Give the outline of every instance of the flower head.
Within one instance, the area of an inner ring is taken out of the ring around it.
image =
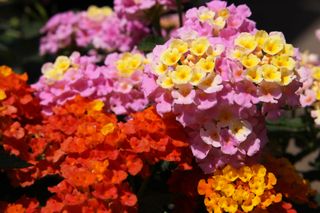
[[[210,1],[206,6],[202,6],[199,8],[192,8],[186,12],[186,18],[184,26],[178,30],[178,34],[184,34],[187,32],[193,31],[202,36],[229,38],[240,32],[252,32],[255,28],[255,22],[247,18],[251,15],[250,9],[245,5],[241,5],[237,6],[233,5],[227,6],[227,2],[223,1]]]
[[[257,208],[261,209],[265,209],[273,203],[277,203],[281,201],[282,197],[281,193],[276,193],[273,187],[277,184],[277,180],[273,173],[267,171],[263,165],[256,164],[251,166],[244,166],[237,169],[229,165],[226,166],[221,170],[216,171],[214,175],[206,181],[203,179],[199,181],[198,188],[198,193],[205,196],[204,202],[209,212],[232,212],[234,213],[239,211],[246,212],[250,212]]]
[[[115,0],[114,3],[115,7],[115,11],[120,14],[128,17],[131,19],[140,19],[146,22],[150,22],[148,20],[147,14],[158,11],[162,12],[171,9],[176,9],[177,5],[175,0],[142,0],[144,1],[138,0]],[[187,2],[189,0],[183,0],[183,2]]]
[[[1,135],[0,145],[11,154],[18,156],[24,160],[35,160],[30,154],[26,142],[28,138],[26,134],[26,127],[30,124],[34,124],[41,121],[41,108],[38,99],[34,97],[33,93],[34,91],[27,83],[28,77],[26,73],[20,75],[15,73],[10,67],[4,66],[0,66],[0,137]]]
[[[241,63],[246,69],[246,79],[258,85],[264,82],[270,82],[282,86],[287,86],[297,77],[297,73],[296,69],[297,61],[294,50],[291,44],[286,43],[282,34],[275,32],[268,34],[264,31],[258,31],[253,34],[249,33],[240,33],[235,39],[235,48],[233,52],[238,54],[240,56],[230,55]]]
[[[105,61],[106,65],[100,66],[96,65],[96,57],[82,56],[76,52],[69,57],[63,56],[58,56],[54,63],[47,63],[43,65],[42,70],[43,74],[40,79],[33,87],[43,106],[43,112],[48,115],[52,113],[52,108],[56,105],[62,105],[67,101],[73,99],[78,95],[88,98],[92,100],[99,99],[103,101],[107,110],[115,112],[117,114],[126,114],[137,111],[142,110],[148,102],[141,90],[142,72],[147,61],[141,53],[110,54]]]
[[[119,114],[127,114],[133,112],[140,111],[144,109],[148,103],[148,101],[145,97],[143,93],[141,88],[142,84],[142,76],[144,68],[148,62],[147,61],[143,54],[136,52],[125,52],[127,53],[117,54],[116,53],[108,55],[105,60],[105,64],[106,70],[103,74],[105,80],[109,91],[106,98],[106,102],[107,108],[110,108],[114,113]]]
[[[148,28],[141,22],[137,20],[128,19],[113,12],[111,8],[105,7],[90,6],[87,11],[75,12],[71,11],[57,14],[48,21],[41,31],[43,35],[41,39],[40,50],[40,54],[51,54],[56,53],[61,49],[70,47],[74,43],[77,47],[84,48],[93,45],[94,49],[108,52],[116,50],[125,51],[130,51],[148,32]]]
[[[311,106],[311,115],[314,119],[315,125],[320,127],[320,101],[319,103],[320,97],[320,61],[317,55],[305,52],[302,56],[301,65],[300,70],[299,68],[298,72],[301,77],[301,80],[303,84],[299,91],[299,95],[300,95],[299,99],[301,106],[306,107]]]

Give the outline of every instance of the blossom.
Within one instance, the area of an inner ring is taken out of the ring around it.
[[[54,107],[52,115],[45,118],[42,124],[34,125],[28,127],[28,134],[35,136],[28,142],[30,149],[35,150],[36,146],[40,146],[38,153],[42,157],[37,161],[26,171],[21,170],[16,172],[16,176],[23,177],[23,173],[31,174],[34,179],[39,179],[47,175],[58,174],[63,180],[57,185],[49,188],[50,193],[51,192],[56,194],[48,200],[46,206],[42,208],[42,211],[46,211],[54,206],[57,211],[62,211],[68,209],[81,209],[92,208],[92,199],[99,204],[95,207],[100,210],[105,210],[114,211],[119,208],[123,210],[135,209],[137,201],[136,195],[133,194],[127,182],[128,175],[137,175],[141,170],[143,166],[143,162],[138,156],[131,152],[126,150],[125,136],[119,127],[115,116],[110,114],[106,114],[103,110],[104,105],[102,101],[97,99],[92,101],[78,96],[72,100],[67,102],[63,105]],[[108,204],[104,202],[105,198],[109,200]]]
[[[6,213],[25,213],[25,212],[29,213],[38,212],[39,210],[39,203],[36,199],[23,196],[14,203],[4,203],[2,206],[0,202],[0,211]]]
[[[47,115],[52,114],[52,108],[57,105],[63,105],[66,101],[74,99],[78,95],[88,98],[92,100],[97,99],[103,100],[108,111],[112,111],[118,114],[125,114],[136,111],[142,110],[148,102],[139,88],[141,87],[141,77],[143,68],[145,64],[145,60],[142,54],[136,54],[126,53],[122,55],[112,54],[106,60],[106,66],[100,66],[96,65],[96,58],[92,56],[80,56],[79,52],[74,52],[70,57],[62,56],[57,57],[54,63],[47,63],[43,65],[42,70],[43,74],[38,82],[32,86],[36,90],[36,94],[39,98],[43,107],[43,113]]]
[[[300,96],[299,99],[301,106],[306,107],[310,107],[311,109],[311,115],[314,119],[316,126],[320,126],[320,112],[319,110],[320,106],[319,102],[320,98],[320,86],[319,82],[320,78],[320,61],[317,55],[306,52],[302,54],[302,59],[300,62],[301,66],[299,70],[298,69],[299,74],[301,77],[303,85],[302,86],[298,91]]]
[[[182,169],[190,168],[190,163],[192,158],[187,141],[187,135],[182,127],[175,119],[173,115],[167,115],[163,118],[158,115],[154,107],[150,107],[143,111],[131,114],[131,119],[127,122],[122,124],[121,127],[126,135],[129,144],[133,152],[137,153],[142,160],[152,165],[160,161],[176,162]]]
[[[151,65],[147,66],[143,85],[146,95],[156,102],[156,109],[161,116],[172,112],[177,116],[177,120],[186,128],[190,128],[191,148],[199,163],[205,172],[209,173],[226,163],[232,163],[236,158],[244,160],[255,155],[265,145],[266,139],[262,114],[256,112],[255,105],[271,94],[278,98],[278,87],[266,86],[261,95],[255,84],[245,79],[243,75],[234,75],[237,79],[235,84],[229,83],[233,77],[228,73],[231,66],[235,73],[243,68],[235,62],[225,58],[226,45],[223,41],[204,37],[199,37],[187,40],[179,39],[171,39],[164,45],[156,47],[150,57]],[[255,111],[256,115],[251,112]]]
[[[148,101],[144,95],[142,91],[142,78],[143,70],[147,62],[144,56],[140,53],[135,53],[125,52],[127,53],[118,54],[116,53],[108,55],[105,60],[106,71],[102,73],[106,82],[108,86],[109,91],[106,98],[106,102],[107,108],[111,109],[114,113],[119,114],[127,114],[133,112],[140,111],[144,109],[148,103]]]
[[[0,116],[9,116],[13,118],[32,120],[39,119],[40,115],[36,112],[39,108],[38,100],[34,98],[32,94],[33,90],[27,84],[28,77],[26,73],[20,75],[13,72],[12,68],[5,66],[0,66],[0,101],[1,105]]]
[[[42,75],[37,83],[32,86],[36,91],[36,95],[41,100],[41,104],[43,107],[43,113],[47,115],[52,114],[52,107],[63,104],[79,95],[94,99],[99,98],[103,99],[106,94],[105,84],[105,80],[102,74],[102,69],[95,65],[95,57],[83,56],[76,52],[69,57],[63,56],[57,57],[54,63],[47,63],[42,66]]]
[[[267,141],[266,131],[263,117],[256,115],[254,116],[248,112],[249,118],[245,119],[232,114],[231,108],[224,105],[220,108],[216,108],[216,113],[210,112],[214,115],[218,115],[215,120],[210,120],[200,126],[200,132],[198,129],[194,129],[190,134],[191,138],[191,149],[199,165],[205,173],[211,173],[227,164],[234,166],[239,166],[252,161],[256,161],[256,158],[266,143]]]
[[[191,31],[195,32],[201,36],[228,38],[237,34],[241,32],[252,32],[255,28],[255,22],[249,19],[251,12],[249,8],[245,5],[241,5],[237,6],[233,5],[227,6],[227,1],[210,1],[206,6],[202,6],[198,8],[189,9],[186,13],[185,17],[186,19],[183,27],[176,32],[181,35]]]
[[[147,75],[144,80],[146,82],[142,85],[145,87],[146,95],[152,97],[156,100],[158,112],[162,114],[170,111],[174,111],[179,107],[183,107],[194,106],[194,110],[197,110],[196,106],[200,101],[199,108],[206,109],[212,106],[208,101],[206,105],[201,105],[202,100],[204,100],[222,90],[223,87],[221,75],[215,69],[215,63],[219,58],[223,50],[223,44],[215,43],[211,43],[207,37],[199,37],[198,38],[189,40],[177,39],[170,39],[165,45],[156,47],[150,59],[151,63],[147,68]],[[173,104],[170,108],[162,109],[160,103],[162,100],[161,95],[166,93],[166,101]]]
[[[146,17],[146,13],[150,12],[153,10],[158,9],[166,11],[170,9],[174,9],[177,7],[176,2],[175,0],[146,0],[142,1],[128,0],[115,0],[114,3],[114,7],[116,12],[125,16],[136,19],[138,18],[143,20],[144,21],[148,22]],[[188,0],[184,0],[185,3]]]
[[[277,183],[277,179],[273,173],[267,171],[263,165],[257,164],[250,166],[244,166],[237,169],[229,165],[225,166],[222,170],[217,170],[212,177],[206,180],[204,179],[200,180],[198,186],[198,193],[205,196],[204,204],[209,212],[235,212],[239,211],[244,212],[250,212],[257,208],[261,209],[265,209],[272,204],[280,202],[282,198],[282,194],[276,192],[274,188]]]
[[[287,105],[297,106],[299,98],[298,90],[302,80],[298,72],[299,64],[299,53],[292,45],[287,43],[282,33],[278,32],[268,33],[262,30],[256,30],[252,24],[250,28],[239,27],[243,24],[248,27],[251,22],[246,18],[250,16],[250,10],[245,6],[231,6],[227,8],[226,3],[222,1],[212,1],[205,7],[190,10],[187,14],[187,22],[176,35],[164,44],[156,46],[149,56],[150,65],[146,67],[143,85],[146,96],[154,102],[158,113],[163,116],[167,113],[174,113],[177,119],[189,132],[191,149],[199,164],[207,174],[226,164],[239,165],[256,157],[266,142],[265,119],[275,119],[281,115],[281,109]],[[233,25],[227,20],[234,15],[239,19],[239,25]],[[208,25],[207,34],[204,28]],[[225,29],[230,33],[222,33]],[[199,30],[195,29],[199,25]],[[217,27],[221,24],[221,28]]]
[[[98,99],[92,100],[77,96],[60,106],[54,106],[51,116],[45,116],[42,123],[30,125],[26,128],[26,145],[28,150],[32,150],[31,154],[30,167],[13,171],[9,174],[17,185],[25,186],[30,185],[35,181],[48,175],[58,175],[63,179],[59,184],[48,188],[54,194],[40,210],[44,212],[53,209],[57,211],[80,209],[84,210],[93,208],[115,212],[119,211],[134,210],[137,206],[137,196],[132,192],[127,179],[129,175],[134,176],[140,175],[144,178],[149,175],[149,167],[161,161],[175,162],[181,170],[190,170],[191,154],[186,140],[186,134],[181,126],[175,119],[173,115],[169,115],[164,118],[160,117],[152,107],[141,112],[132,113],[129,121],[121,123],[117,121],[115,116],[104,112],[104,102]],[[103,202],[108,199],[108,203]]]
[[[27,83],[28,77],[26,73],[22,74],[15,74],[12,69],[6,66],[0,66],[0,126],[1,144],[4,148],[4,149],[17,156],[25,160],[30,160],[30,157],[26,143],[27,138],[26,135],[26,129],[27,124],[36,123],[40,122],[41,118],[39,100],[33,96],[33,90]]]
[[[62,13],[58,14],[57,14],[52,17],[41,30],[41,33],[46,34],[45,37],[41,37],[40,52],[42,54],[50,53],[50,54],[58,52],[59,49],[65,48],[71,45],[72,41],[71,39],[74,34],[73,29],[75,28],[77,21],[78,17],[74,12],[70,11]]]
[[[265,31],[258,31],[254,33],[241,33],[234,39],[235,49],[229,51],[229,56],[241,63],[244,68],[244,75],[247,80],[252,82],[257,86],[259,98],[260,101],[266,103],[272,103],[276,104],[278,103],[285,104],[282,94],[285,93],[285,89],[291,85],[293,85],[299,80],[297,55],[292,45],[286,43],[284,37],[281,33],[277,32],[266,33]],[[297,97],[293,90],[291,96]],[[292,104],[288,102],[287,104]]]
[[[122,17],[112,11],[112,9],[108,7],[102,7],[90,6],[87,11],[75,12],[70,11],[58,14],[52,17],[41,30],[42,36],[40,44],[40,54],[51,54],[56,53],[60,50],[70,47],[74,44],[78,47],[85,48],[92,44],[95,49],[100,49],[107,52],[118,50],[123,51],[129,51],[148,33],[148,29],[144,24],[137,20],[133,20]]]

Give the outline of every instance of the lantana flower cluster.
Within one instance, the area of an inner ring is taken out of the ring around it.
[[[255,28],[255,22],[249,19],[251,12],[249,8],[245,5],[241,5],[237,6],[233,5],[227,6],[227,1],[210,1],[206,6],[202,6],[198,8],[193,8],[187,11],[185,17],[185,22],[183,27],[177,30],[177,34],[181,36],[193,32],[197,32],[198,35],[203,36],[227,38],[231,37],[241,32],[252,32]]]
[[[59,184],[48,189],[55,195],[48,200],[45,207],[42,207],[42,211],[60,212],[64,210],[71,211],[93,211],[96,209],[107,211],[118,209],[121,211],[132,208],[136,205],[137,200],[136,196],[132,193],[128,184],[125,180],[129,174],[135,175],[141,170],[143,163],[136,155],[124,152],[120,153],[121,143],[124,137],[117,125],[117,120],[114,115],[109,115],[102,112],[103,106],[103,102],[99,100],[92,101],[88,101],[79,97],[61,107],[54,108],[54,114],[43,121],[43,125],[37,125],[29,127],[29,134],[34,136],[29,143],[30,148],[33,154],[37,154],[39,160],[33,166],[28,168],[28,173],[23,174],[24,170],[17,173],[12,172],[12,176],[19,177],[22,184],[27,180],[23,179],[32,177],[36,180],[45,176],[56,174],[64,178]],[[104,200],[110,200],[105,203]]]
[[[138,52],[127,52],[120,54],[114,53],[107,56],[105,60],[105,70],[103,73],[105,79],[107,87],[103,89],[108,92],[106,99],[107,107],[112,110],[116,114],[128,114],[132,112],[136,112],[141,111],[146,107],[148,103],[148,99],[144,95],[141,89],[143,71],[145,66],[148,62],[144,55]]]
[[[20,213],[29,212],[27,213],[37,212],[39,204],[39,203],[36,199],[23,196],[14,203],[10,203],[0,202],[0,210],[1,210],[5,213]]]
[[[306,107],[310,106],[311,108],[311,115],[314,119],[315,124],[320,127],[320,101],[319,103],[320,97],[320,63],[319,56],[315,54],[311,54],[307,52],[306,52],[302,54],[301,67],[299,70],[299,74],[303,80],[303,85],[299,92],[301,93],[299,101],[300,99],[301,106]]]
[[[125,17],[142,19],[143,21],[148,22],[147,19],[146,15],[150,13],[155,10],[159,10],[166,11],[170,9],[175,9],[177,5],[176,4],[176,0],[146,0],[142,1],[130,0],[114,0],[114,5],[115,11],[126,16]],[[186,2],[189,0],[181,0],[181,1]]]
[[[33,166],[24,169],[9,171],[10,179],[15,185],[28,186],[48,175],[59,175],[64,179],[56,186],[50,187],[49,191],[56,194],[47,201],[46,206],[40,208],[42,212],[48,211],[59,212],[64,210],[71,211],[82,211],[89,212],[95,209],[113,212],[135,210],[137,203],[137,198],[126,179],[129,175],[133,176],[140,175],[144,178],[150,175],[150,166],[164,160],[177,163],[182,170],[191,169],[191,154],[188,148],[187,138],[181,126],[171,115],[165,118],[160,117],[152,107],[144,111],[132,115],[131,121],[119,124],[115,116],[104,112],[105,105],[102,101],[97,99],[92,101],[78,96],[62,105],[54,107],[52,115],[44,118],[42,124],[29,125],[26,130],[25,144],[29,154],[28,158],[22,158]],[[10,209],[12,205],[6,205]]]
[[[189,145],[187,142],[188,138],[182,126],[176,121],[174,116],[169,114],[164,117],[158,115],[154,107],[150,107],[143,111],[131,114],[131,119],[125,123],[121,123],[120,126],[127,138],[126,139],[129,144],[132,151],[138,154],[141,159],[149,165],[153,165],[161,161],[176,162],[181,170],[188,170],[192,168],[191,161],[192,163],[191,153],[189,149]]]
[[[188,29],[188,24],[182,28],[184,33],[155,48],[150,56],[151,65],[147,67],[143,85],[146,96],[155,102],[158,113],[162,115],[171,111],[177,116],[177,120],[186,127],[194,139],[191,143],[192,150],[200,165],[207,174],[228,163],[236,165],[248,160],[259,152],[266,142],[265,125],[265,118],[274,119],[280,116],[282,107],[289,105],[293,106],[298,105],[298,96],[296,92],[299,87],[299,76],[296,71],[297,67],[298,53],[291,44],[287,44],[282,34],[278,32],[267,33],[263,31],[241,32],[239,28],[233,37],[215,37],[219,34],[208,34],[204,36],[194,28]],[[219,8],[227,14],[230,9],[226,9],[220,1],[212,1],[209,6]],[[219,17],[225,13],[218,13]],[[186,34],[186,28],[190,32]]]
[[[28,148],[25,143],[26,125],[39,122],[41,118],[39,100],[33,96],[33,90],[27,83],[28,78],[26,74],[21,75],[14,73],[12,69],[6,66],[0,66],[0,136],[1,140],[0,143],[4,149],[17,156],[24,158],[28,158]]]
[[[107,109],[117,114],[125,114],[142,110],[146,107],[148,101],[141,90],[142,74],[142,70],[147,61],[141,53],[134,53],[112,54],[107,57],[105,62],[107,66],[100,66],[96,65],[96,57],[92,56],[80,56],[79,52],[74,52],[70,57],[62,56],[57,57],[54,63],[47,63],[43,65],[42,70],[43,75],[39,78],[41,79],[32,87],[36,90],[36,94],[39,98],[43,107],[43,112],[48,115],[52,113],[52,108],[57,105],[61,105],[74,98],[78,95],[92,100],[99,99],[106,103]]]
[[[109,7],[103,7],[99,8],[95,6],[90,6],[87,11],[79,12],[74,12],[70,11],[54,15],[40,31],[45,35],[41,38],[40,51],[41,54],[52,54],[56,53],[60,50],[70,47],[74,45],[77,47],[86,48],[92,45],[95,49],[102,50],[106,52],[110,52],[118,50],[121,51],[130,51],[149,31],[145,24],[137,20],[128,19],[116,13]]]
[[[203,179],[199,181],[198,190],[199,194],[205,196],[205,200],[204,202],[207,208],[208,212],[229,212],[233,213],[238,212],[251,212],[256,208],[265,209],[274,203],[279,203],[282,199],[282,194],[276,192],[274,188],[277,183],[277,179],[273,173],[267,171],[263,165],[257,164],[250,166],[244,166],[237,169],[229,165],[228,165],[221,170],[217,170],[212,177],[207,180],[207,181]]]

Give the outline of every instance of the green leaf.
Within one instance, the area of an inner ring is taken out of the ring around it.
[[[151,52],[154,48],[156,45],[160,45],[164,43],[165,42],[164,38],[157,36],[149,36],[145,38],[138,44],[138,49],[145,52]]]
[[[306,125],[300,117],[296,118],[287,118],[283,117],[281,118],[275,122],[267,122],[267,126],[269,131],[288,131],[293,132],[300,131],[304,131],[306,127]]]
[[[2,150],[0,150],[0,169],[8,169],[21,168],[25,168],[30,166],[32,165],[28,163],[13,155],[11,155],[8,153]]]
[[[23,39],[31,39],[36,37],[40,35],[39,31],[43,25],[43,23],[39,21],[37,22],[33,22],[26,19],[25,19],[22,21],[21,30],[23,37]]]
[[[44,7],[38,2],[36,2],[35,5],[35,7],[37,11],[41,18],[45,20],[48,19],[48,16],[46,11]]]

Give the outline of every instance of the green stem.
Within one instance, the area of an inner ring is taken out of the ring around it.
[[[159,36],[163,35],[162,34],[161,31],[161,27],[160,20],[162,11],[162,7],[161,5],[157,5],[151,10],[150,14],[149,12],[145,14],[147,16],[145,17],[150,17],[152,27],[154,35]]]
[[[179,18],[179,24],[181,28],[183,24],[183,19],[182,8],[182,4],[181,0],[176,0],[177,7]]]

